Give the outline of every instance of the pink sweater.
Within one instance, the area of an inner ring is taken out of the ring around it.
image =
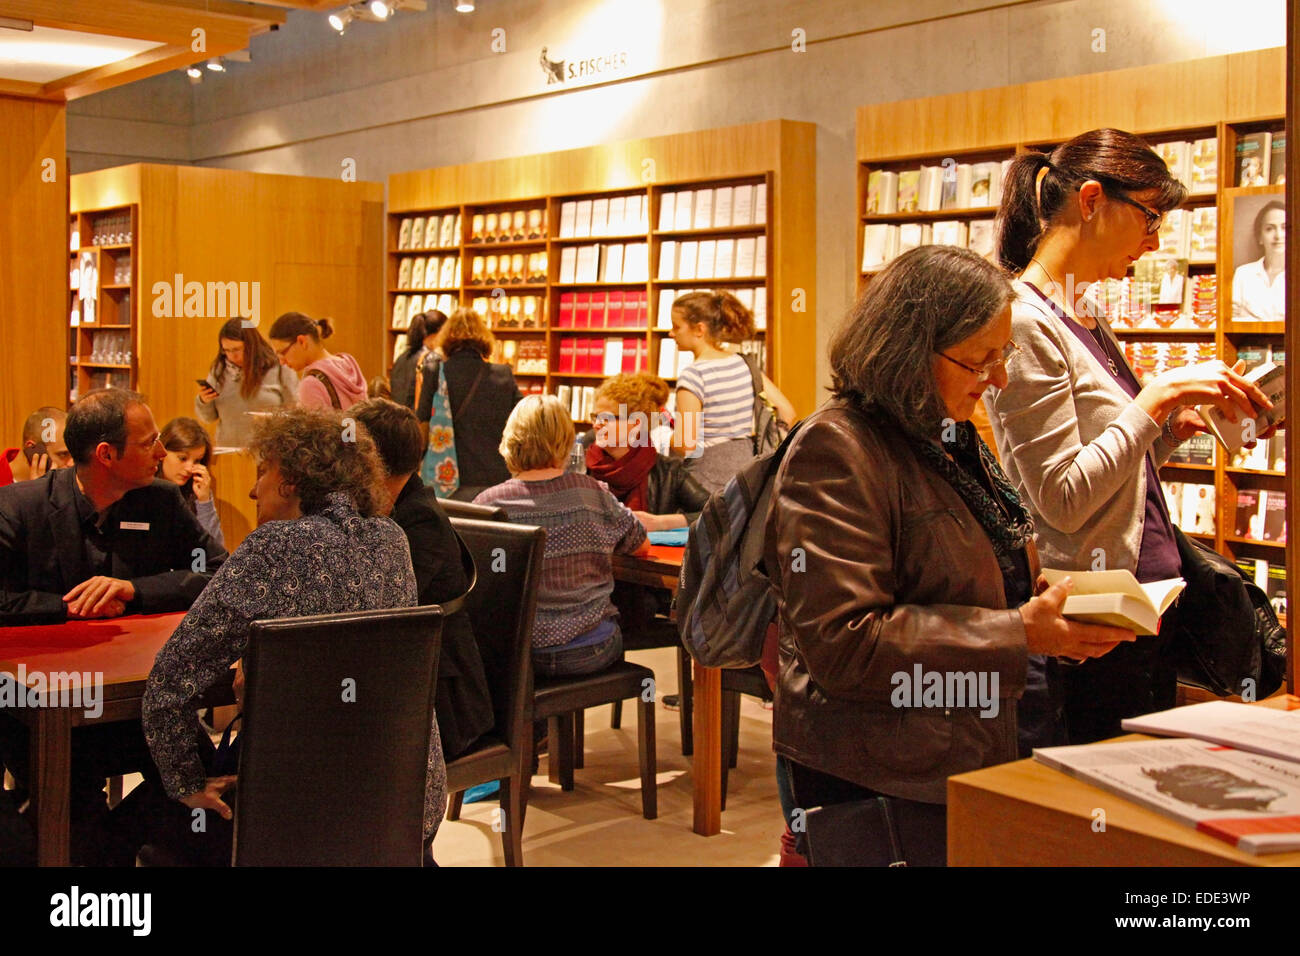
[[[323,383],[307,372],[318,370],[326,374],[334,385],[343,410],[366,398],[367,386],[363,373],[354,357],[345,353],[338,353],[306,367],[303,371],[298,392],[298,401],[302,406],[310,408],[332,408],[329,394]]]

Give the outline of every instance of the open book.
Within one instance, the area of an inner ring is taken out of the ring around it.
[[[1240,419],[1235,423],[1230,422],[1223,412],[1213,405],[1202,405],[1197,408],[1197,412],[1217,439],[1229,453],[1237,452],[1247,441],[1253,441],[1264,431],[1283,418],[1285,413],[1285,368],[1272,362],[1266,362],[1246,373],[1244,377],[1258,387],[1274,404],[1271,410],[1262,411],[1256,419]]]
[[[1067,598],[1062,609],[1063,616],[1071,619],[1128,628],[1140,635],[1156,635],[1160,617],[1178,596],[1186,585],[1182,577],[1141,584],[1128,569],[1086,572],[1044,569],[1042,573],[1051,586],[1068,576],[1074,580],[1074,590]]]
[[[1300,763],[1300,711],[1289,711],[1227,701],[1212,701],[1125,719],[1121,724],[1125,731],[1162,736],[1191,737],[1233,748]]]

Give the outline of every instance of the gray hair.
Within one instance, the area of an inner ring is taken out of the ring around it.
[[[933,369],[932,354],[950,348],[977,333],[1006,308],[1015,294],[1003,271],[973,252],[952,245],[922,246],[900,255],[873,279],[831,341],[832,394],[866,409],[886,413],[899,427],[916,436],[931,437],[937,433],[947,412],[939,395]]]

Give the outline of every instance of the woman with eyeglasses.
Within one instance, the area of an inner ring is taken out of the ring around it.
[[[1008,171],[996,224],[998,256],[1004,268],[1017,274],[1011,332],[1021,349],[1008,365],[1006,384],[995,383],[986,400],[1002,463],[1033,514],[1044,567],[1071,570],[1128,569],[1143,583],[1181,576],[1181,560],[1156,470],[1182,442],[1206,428],[1194,409],[1208,402],[1233,419],[1254,415],[1252,404],[1269,407],[1268,399],[1236,370],[1218,361],[1168,370],[1141,385],[1087,289],[1101,280],[1123,278],[1137,258],[1160,247],[1158,233],[1166,212],[1183,204],[1188,192],[1144,141],[1125,131],[1099,128],[1080,135],[1048,153],[1029,152],[1016,157]],[[1160,654],[1176,625],[1076,667],[1040,658],[1032,660],[1029,686],[1020,706],[1021,749],[1063,742],[1086,743],[1118,734],[1122,718],[1174,706],[1176,675]]]
[[[270,412],[297,403],[298,379],[291,368],[280,363],[274,350],[255,326],[246,326],[242,318],[232,318],[223,324],[218,334],[219,350],[194,402],[195,415],[203,422],[217,422],[215,445],[221,447],[245,447],[251,439],[254,419],[248,412]]]

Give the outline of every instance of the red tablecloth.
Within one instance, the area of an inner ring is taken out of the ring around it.
[[[16,674],[19,664],[25,664],[28,672],[80,671],[102,673],[105,685],[146,679],[158,652],[184,617],[184,612],[152,615],[138,615],[104,620],[74,621],[63,624],[0,628],[0,670]]]

